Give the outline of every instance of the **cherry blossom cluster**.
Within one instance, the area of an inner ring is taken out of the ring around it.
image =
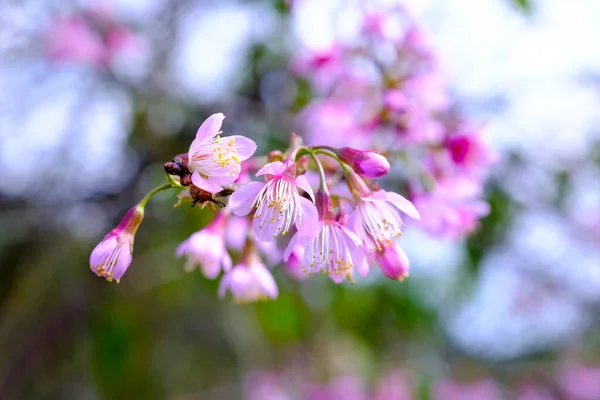
[[[111,10],[105,6],[98,5],[82,10],[60,16],[53,20],[44,33],[45,49],[48,59],[55,62],[64,61],[79,63],[102,69],[108,68],[115,59],[121,56],[127,57],[143,51],[145,46],[142,38],[129,27],[117,18]]]
[[[489,213],[489,206],[483,199],[483,184],[498,155],[482,140],[482,128],[466,121],[451,100],[439,59],[422,31],[404,8],[397,6],[381,6],[371,9],[366,6],[360,12],[360,27],[358,37],[341,39],[325,48],[306,50],[292,62],[292,69],[298,77],[308,83],[313,93],[312,98],[298,116],[308,144],[314,144],[368,148],[381,151],[392,163],[402,167],[395,182],[409,197],[423,214],[420,226],[431,235],[448,239],[460,239],[476,229],[479,219]]]
[[[397,193],[381,190],[373,180],[387,174],[390,167],[386,158],[376,152],[345,147],[339,149],[328,146],[304,146],[299,137],[293,134],[290,147],[284,151],[272,151],[267,158],[253,157],[256,147],[252,140],[241,135],[222,136],[223,114],[213,114],[201,125],[187,153],[178,155],[164,165],[168,183],[153,190],[138,204],[129,211],[123,220],[92,252],[90,262],[93,272],[109,280],[119,281],[131,262],[135,233],[142,221],[145,205],[154,194],[167,189],[179,189],[179,203],[189,202],[202,208],[208,207],[216,214],[210,224],[183,242],[176,251],[177,255],[186,257],[187,270],[198,268],[208,279],[215,279],[223,272],[219,292],[222,297],[228,290],[237,301],[246,302],[277,297],[277,286],[263,259],[270,265],[282,260],[268,258],[283,251],[281,258],[294,276],[299,277],[320,273],[339,283],[345,280],[354,281],[355,271],[366,277],[371,266],[377,265],[389,279],[402,280],[408,276],[409,260],[396,241],[401,236],[405,217],[420,219],[420,214],[410,201]],[[231,252],[242,252],[238,262],[233,266]]]

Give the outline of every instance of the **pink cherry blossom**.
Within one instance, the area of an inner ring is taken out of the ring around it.
[[[331,205],[327,196],[328,209],[319,212],[318,233],[316,237],[303,237],[298,233],[293,236],[284,252],[284,261],[288,261],[293,250],[298,243],[304,249],[303,265],[307,273],[321,272],[329,276],[338,283],[345,279],[353,280],[354,266],[359,267],[363,265],[364,255],[362,244],[360,238],[348,228],[332,218]],[[318,194],[323,197],[322,193]]]
[[[231,267],[232,263],[231,258],[226,248],[224,240],[225,226],[227,218],[226,214],[222,212],[216,216],[210,224],[203,229],[191,235],[190,237],[180,244],[176,251],[177,256],[181,257],[185,255],[187,257],[186,268],[189,272],[199,266],[203,274],[210,279],[214,279],[220,274],[221,270],[228,271]]]
[[[348,224],[351,228],[362,240],[366,250],[372,253],[375,250],[382,250],[382,248],[391,244],[393,239],[398,238],[402,233],[403,222],[400,215],[400,211],[413,219],[420,219],[420,213],[411,202],[399,194],[382,190],[371,192],[360,177],[350,171],[346,173],[346,181],[356,201],[356,208],[349,214]]]
[[[258,240],[263,241],[271,241],[279,235],[286,235],[294,224],[297,228],[299,235],[303,237],[316,235],[318,215],[314,203],[314,194],[304,175],[296,176],[296,168],[293,160],[288,159],[285,163],[278,161],[267,164],[257,172],[257,176],[264,175],[266,182],[252,182],[239,188],[230,196],[229,204],[234,214],[242,216],[246,215],[255,209],[254,215],[253,230]],[[299,189],[305,191],[311,198],[313,202],[299,195]]]
[[[105,236],[103,240],[98,244],[92,252],[90,258],[90,265],[93,272],[98,276],[104,277],[109,282],[114,280],[118,282],[124,274],[132,261],[132,256],[135,234],[143,219],[144,213],[144,207],[138,204],[129,210],[118,226]]]
[[[229,290],[236,301],[244,303],[277,298],[278,290],[275,280],[268,269],[260,260],[257,254],[251,253],[248,257],[239,264],[235,266],[223,276],[219,286],[219,297],[224,297]]]
[[[397,193],[380,190],[379,191],[357,198],[356,203],[356,208],[350,215],[349,225],[356,228],[356,232],[361,232],[361,227],[365,234],[360,234],[364,239],[369,250],[379,249],[388,244],[394,239],[399,237],[402,233],[401,229],[404,224],[400,216],[399,210],[414,219],[420,219],[420,214],[412,203]]]
[[[241,162],[252,156],[256,149],[256,144],[251,140],[243,136],[237,135],[221,138],[220,131],[225,116],[221,113],[210,116],[198,129],[195,140],[191,144],[188,155],[189,162],[188,166],[192,174],[192,182],[197,187],[211,193],[217,193],[223,190],[222,186],[234,182],[239,176],[241,169]]]

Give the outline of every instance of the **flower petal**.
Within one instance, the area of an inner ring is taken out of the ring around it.
[[[355,266],[356,270],[364,277],[366,277],[367,276],[370,269],[369,261],[368,257],[365,256],[362,263],[359,264]]]
[[[262,189],[265,185],[265,183],[259,182],[251,182],[247,184],[239,187],[229,198],[229,205],[232,211],[235,215],[242,216],[247,215],[252,209],[254,201]]]
[[[302,213],[301,224],[297,219],[295,223],[298,230],[298,236],[310,238],[317,236],[320,231],[321,227],[319,223],[318,216],[318,211],[314,203],[307,199],[300,196],[300,202]]]
[[[244,136],[238,135],[232,135],[221,139],[230,144],[233,139],[233,144],[232,146],[235,150],[235,154],[239,159],[241,161],[247,160],[249,158],[255,153],[257,147],[256,143],[252,140]]]
[[[223,121],[225,117],[222,113],[216,113],[207,118],[202,124],[199,128],[196,134],[196,139],[199,141],[216,136],[219,132],[222,126]]]
[[[108,257],[118,245],[118,240],[116,234],[109,234],[95,247],[90,256],[90,267],[97,267],[104,263]]]
[[[401,211],[408,215],[410,217],[418,220],[420,219],[420,215],[418,211],[413,204],[413,203],[408,200],[399,194],[394,192],[385,192],[385,199],[392,204]],[[382,191],[376,192],[378,193]]]
[[[280,161],[276,161],[267,164],[260,169],[256,174],[256,176],[266,175],[264,174],[277,176],[283,174],[285,170],[285,165]]]
[[[260,264],[256,264],[252,266],[252,272],[257,282],[260,287],[262,292],[272,299],[277,298],[278,294],[278,288],[276,283],[272,275],[268,269],[264,265]]]
[[[289,258],[292,253],[293,249],[297,242],[299,238],[299,236],[297,232],[291,239],[288,245],[283,254],[283,260],[287,262]]]
[[[315,197],[312,188],[308,182],[307,178],[303,175],[299,175],[301,176],[296,177],[295,181],[296,185],[305,191],[309,195],[313,202],[314,204],[315,200]]]
[[[220,282],[218,290],[218,294],[219,298],[221,298],[225,297],[227,290],[231,285],[231,273],[232,275],[231,271],[230,273],[224,275]]]
[[[221,170],[214,173],[210,176],[211,181],[221,186],[230,184],[234,182],[238,178],[241,171],[241,165],[237,163],[231,164]]]
[[[204,178],[197,173],[199,172],[194,172],[192,175],[192,183],[199,188],[204,190],[210,193],[217,193],[223,190],[223,188],[217,184],[209,180]]]

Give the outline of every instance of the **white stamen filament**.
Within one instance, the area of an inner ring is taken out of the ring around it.
[[[253,203],[252,207],[256,209],[254,218],[259,219],[259,228],[264,228],[266,224],[277,224],[273,238],[280,234],[284,235],[288,233],[293,223],[297,222],[302,223],[302,210],[300,202],[300,197],[295,182],[283,177],[277,177],[267,182]]]
[[[325,274],[333,273],[337,274],[341,271],[346,271],[353,267],[351,250],[348,245],[343,232],[336,222],[332,221],[325,221],[319,234],[308,243],[305,252],[305,263],[311,273],[321,271]]]
[[[401,228],[403,225],[402,221],[396,211],[387,203],[380,201],[359,201],[357,206],[362,222],[363,227],[369,236],[372,238],[377,250],[381,250],[383,245],[387,245],[395,238],[399,237],[402,233]]]

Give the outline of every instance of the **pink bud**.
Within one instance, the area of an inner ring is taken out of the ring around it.
[[[374,151],[364,150],[359,150],[347,147],[343,147],[338,151],[338,155],[342,161],[351,166],[354,171],[361,176],[368,179],[374,179],[379,178],[387,174],[390,169],[390,165],[386,157],[379,153]]]
[[[92,252],[90,258],[90,265],[93,272],[97,275],[106,278],[110,283],[113,279],[118,282],[124,274],[131,263],[133,248],[135,234],[144,217],[144,208],[140,203],[129,210],[118,226],[105,236],[105,237],[95,248]]]
[[[393,280],[404,280],[409,274],[409,259],[405,252],[398,246],[392,242],[392,244],[383,248],[381,251],[377,251],[376,258],[383,273],[389,278]]]

